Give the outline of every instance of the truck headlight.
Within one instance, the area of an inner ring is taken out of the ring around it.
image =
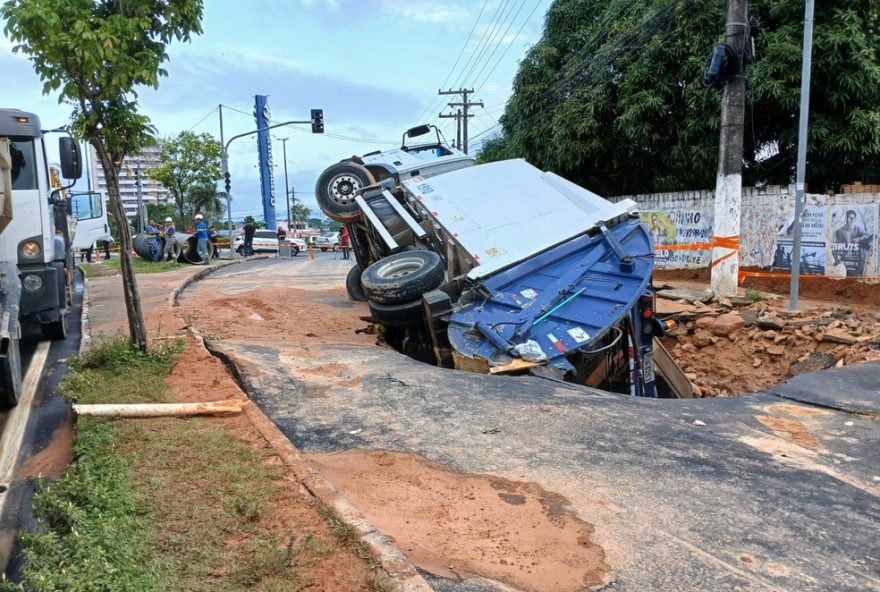
[[[39,290],[43,287],[43,280],[39,275],[35,274],[26,274],[22,279],[22,285],[25,290],[29,292],[35,292]]]
[[[25,240],[19,246],[19,252],[22,257],[26,259],[36,259],[40,257],[41,253],[41,245],[37,241],[31,240]]]

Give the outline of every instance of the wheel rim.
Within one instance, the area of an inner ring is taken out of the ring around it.
[[[354,203],[357,192],[362,188],[361,181],[355,176],[348,174],[342,174],[333,178],[329,185],[329,194],[336,203],[340,205],[349,205]]]
[[[406,276],[418,271],[423,267],[424,263],[420,258],[402,258],[394,261],[383,264],[377,270],[377,275],[383,279],[394,279]]]

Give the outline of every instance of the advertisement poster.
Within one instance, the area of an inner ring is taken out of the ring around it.
[[[826,262],[826,226],[825,222],[826,206],[818,205],[808,205],[804,207],[801,241],[800,273],[810,275],[824,275]],[[782,227],[777,238],[776,248],[774,253],[773,268],[791,271],[792,267],[792,255],[794,235],[794,219],[790,218]]]
[[[659,211],[644,211],[640,213],[640,218],[643,223],[647,225],[655,247],[663,245],[675,244],[676,240],[676,226],[672,217],[667,213]],[[655,264],[660,265],[665,265],[669,260],[670,250],[654,250]]]
[[[878,204],[861,204],[859,205],[836,205],[831,207],[831,251],[833,270],[832,275],[852,277],[876,275],[876,263],[874,251],[874,240],[877,230]]]

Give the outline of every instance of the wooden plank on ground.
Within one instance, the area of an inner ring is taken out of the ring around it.
[[[679,398],[693,398],[693,387],[690,381],[674,360],[669,352],[657,338],[654,338],[653,343],[655,369],[666,381],[674,395]]]

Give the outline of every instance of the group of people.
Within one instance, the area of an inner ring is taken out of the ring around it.
[[[144,232],[151,237],[149,244],[151,257],[155,263],[161,260],[170,261],[177,261],[180,246],[177,240],[177,233],[172,217],[166,217],[163,226],[159,226],[154,220],[150,220]],[[202,264],[207,264],[210,257],[219,258],[218,234],[212,225],[209,229],[203,215],[198,214],[194,217],[195,227],[190,229],[197,239],[197,251]]]

